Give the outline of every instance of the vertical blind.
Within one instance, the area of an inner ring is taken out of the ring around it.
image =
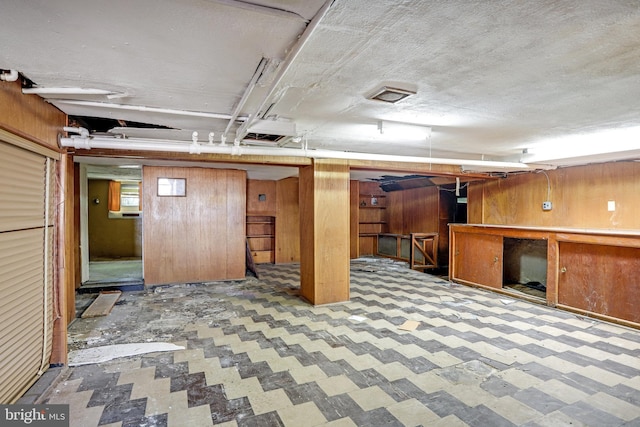
[[[42,155],[0,141],[0,326],[0,398],[0,404],[13,403],[34,382],[48,365],[52,342],[52,327],[54,319],[53,304],[53,264],[55,199],[55,162]]]

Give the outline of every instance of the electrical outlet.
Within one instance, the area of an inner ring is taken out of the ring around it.
[[[552,210],[552,202],[550,201],[544,201],[542,204],[542,208],[544,211],[548,211]]]

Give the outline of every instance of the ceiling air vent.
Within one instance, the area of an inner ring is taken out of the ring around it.
[[[403,89],[394,88],[386,86],[384,86],[373,93],[369,98],[369,99],[381,101],[389,103],[395,103],[411,95],[414,95],[416,92],[411,91]]]

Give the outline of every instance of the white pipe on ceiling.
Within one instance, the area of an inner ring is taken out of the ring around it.
[[[16,70],[9,70],[1,73],[0,74],[0,81],[4,81],[13,82],[17,80],[19,76],[19,72]]]
[[[110,109],[108,108],[145,112],[183,116],[188,116],[206,118],[228,120],[232,117],[228,114],[210,113],[193,111],[159,108],[136,105],[116,104],[103,102],[85,101],[58,99],[47,99],[47,102],[55,104],[64,104],[88,107],[92,107]],[[240,116],[235,119],[242,121],[248,119],[244,116]]]
[[[248,132],[248,129],[253,123],[271,97],[278,85],[306,43],[330,8],[335,0],[327,0],[312,19],[293,47],[289,52],[280,67],[276,76],[270,85],[269,89],[257,108],[251,113],[246,121],[240,126],[236,132],[236,138],[242,140]]]
[[[272,148],[231,145],[214,145],[183,142],[170,140],[128,139],[121,138],[72,136],[67,138],[60,138],[60,145],[64,147],[72,147],[78,149],[90,149],[95,148],[125,150],[146,151],[177,152],[196,154],[204,153],[238,155],[301,157],[321,159],[367,160],[385,162],[396,162],[464,166],[476,166],[496,169],[529,170],[539,169],[541,165],[529,165],[524,163],[481,160],[425,157],[417,157],[356,152],[350,152],[316,149],[290,148]]]
[[[252,93],[268,62],[268,60],[263,57],[253,75],[251,80],[248,85],[240,100],[236,106],[233,112],[225,130],[223,134],[223,138],[226,139],[229,131],[231,127],[234,123],[240,112],[247,100],[250,94]]]
[[[89,130],[83,127],[76,127],[66,126],[62,128],[65,132],[72,133],[78,133],[81,137],[86,138],[90,137],[89,136]]]

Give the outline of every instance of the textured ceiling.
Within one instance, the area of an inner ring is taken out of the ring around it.
[[[115,95],[42,95],[68,114],[144,123],[181,130],[185,136],[197,130],[205,141],[209,132],[221,135],[264,58],[266,67],[229,130],[230,140],[248,117],[293,124],[310,148],[372,153],[476,159],[521,160],[523,152],[551,145],[557,153],[566,148],[569,154],[536,158],[552,165],[588,163],[599,148],[581,154],[575,147],[607,147],[626,140],[607,160],[640,157],[640,2],[628,0],[541,1],[499,0],[494,1],[346,0],[269,0],[257,1],[211,0],[116,0],[108,2],[93,0],[6,0],[0,15],[0,69],[16,69],[40,88],[78,87],[110,90]],[[415,95],[392,105],[366,98],[383,84],[415,91]],[[131,134],[160,137],[177,131],[131,130]],[[393,124],[409,124],[414,133],[395,133]],[[152,110],[159,108],[187,112],[173,115]],[[389,131],[379,133],[380,120]],[[420,131],[431,128],[430,138]],[[305,43],[297,53],[298,39]],[[212,114],[201,118],[192,112]]]

